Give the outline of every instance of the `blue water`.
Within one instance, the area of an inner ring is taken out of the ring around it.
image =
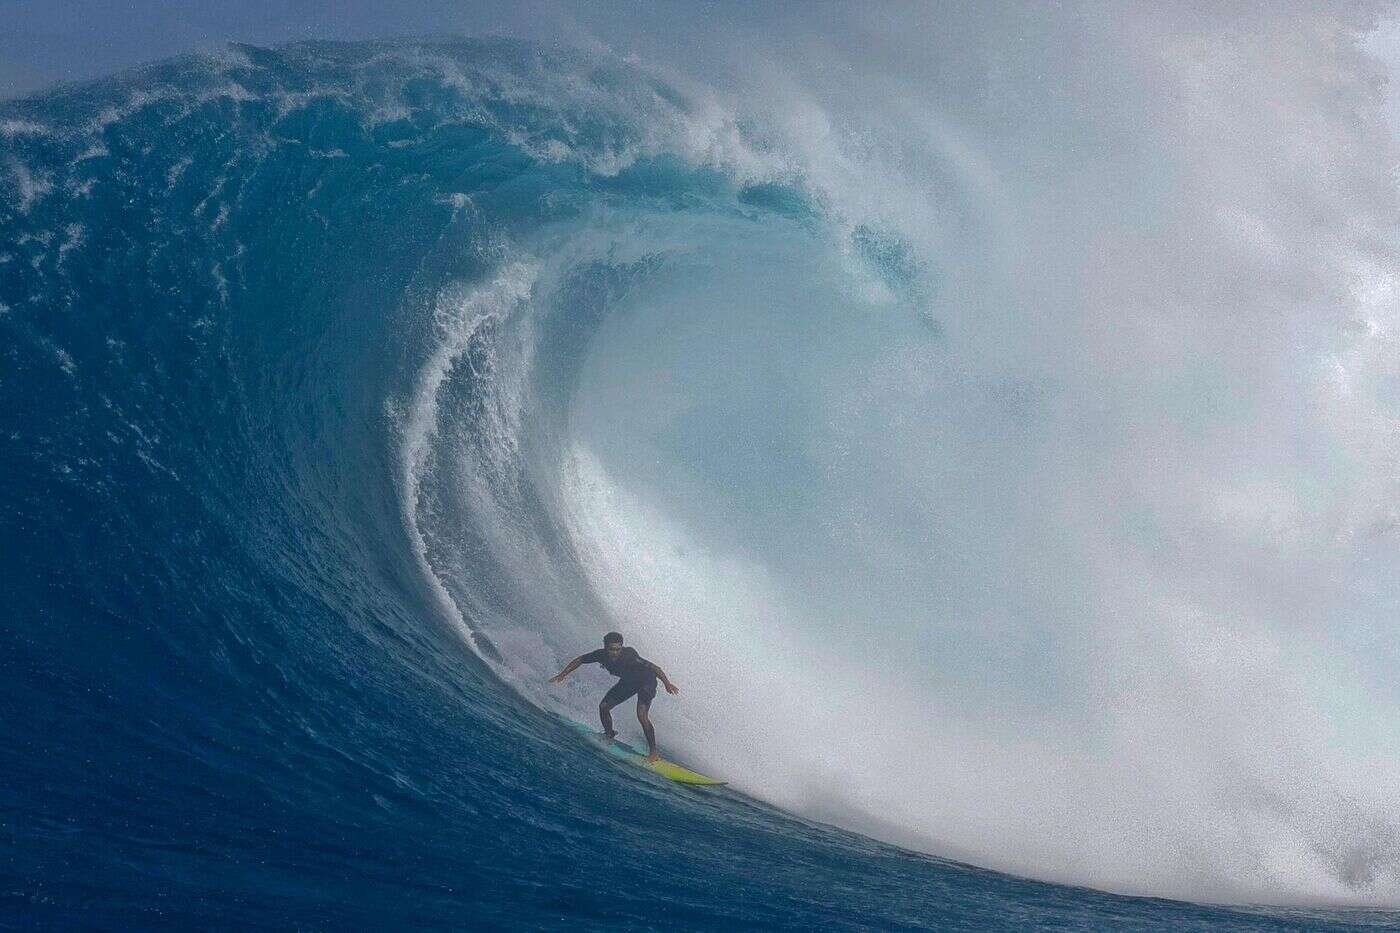
[[[398,927],[633,929],[1331,929],[1400,926],[1395,913],[1207,906],[1031,881],[884,844],[780,810],[742,788],[700,792],[645,778],[600,756],[555,714],[587,716],[601,683],[587,680],[552,706],[536,680],[609,628],[610,600],[586,570],[554,472],[565,461],[587,357],[635,307],[630,296],[686,286],[696,255],[758,252],[787,269],[820,267],[832,233],[798,178],[754,178],[681,150],[654,128],[689,106],[683,95],[621,66],[515,43],[446,41],[230,49],[2,105],[0,156],[0,533],[4,621],[0,645],[0,918],[14,926],[277,928]],[[850,241],[894,293],[915,289],[908,255],[867,229]],[[694,450],[716,476],[803,455],[776,435],[764,449]]]

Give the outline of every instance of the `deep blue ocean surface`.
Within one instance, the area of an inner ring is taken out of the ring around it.
[[[572,692],[549,694],[540,681],[618,622],[616,594],[602,591],[568,477],[591,475],[575,438],[600,416],[579,403],[632,389],[607,385],[609,343],[620,328],[644,328],[647,302],[691,288],[719,289],[737,272],[820,290],[830,255],[857,261],[896,306],[937,276],[877,229],[833,229],[820,197],[780,165],[739,167],[712,144],[729,133],[760,163],[765,153],[757,127],[720,127],[697,149],[693,127],[707,118],[686,95],[618,63],[501,40],[232,47],[0,105],[0,605],[0,926],[105,928],[1038,929],[1284,930],[1400,927],[1392,912],[1203,906],[1032,881],[884,844],[776,806],[752,783],[702,792],[647,778],[599,755],[558,717],[590,718],[603,681],[577,674]],[[689,448],[710,477],[743,476],[804,455],[773,432],[760,444]],[[655,710],[664,750],[727,775],[733,759],[706,755],[661,697]],[[708,379],[729,380],[751,362],[698,337],[688,358]],[[705,680],[704,658],[657,655],[684,690]],[[864,338],[877,343],[898,327],[936,341],[939,326],[915,315]],[[785,399],[781,373],[754,395]],[[777,345],[801,348],[804,335],[768,332]],[[793,500],[780,509],[807,516],[816,504]]]

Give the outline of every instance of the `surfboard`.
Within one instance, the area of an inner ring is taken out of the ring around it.
[[[569,720],[569,724],[610,756],[634,765],[654,772],[677,783],[699,786],[723,786],[726,782],[695,772],[667,759],[659,759],[655,762],[647,762],[645,754],[627,744],[616,739],[609,740],[604,734],[583,724]]]

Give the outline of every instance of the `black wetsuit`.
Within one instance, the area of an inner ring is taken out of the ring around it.
[[[621,679],[603,696],[602,704],[612,708],[635,694],[641,704],[649,705],[657,693],[657,676],[651,663],[640,657],[637,651],[630,647],[623,647],[616,657],[610,657],[606,649],[599,649],[582,656],[581,663],[600,663],[609,673]]]

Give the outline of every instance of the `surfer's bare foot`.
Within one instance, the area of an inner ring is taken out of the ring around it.
[[[647,756],[648,763],[654,763],[659,760],[659,755],[655,750],[651,750]]]
[[[615,731],[606,731],[604,734],[605,738],[611,741],[615,739],[618,733]]]

